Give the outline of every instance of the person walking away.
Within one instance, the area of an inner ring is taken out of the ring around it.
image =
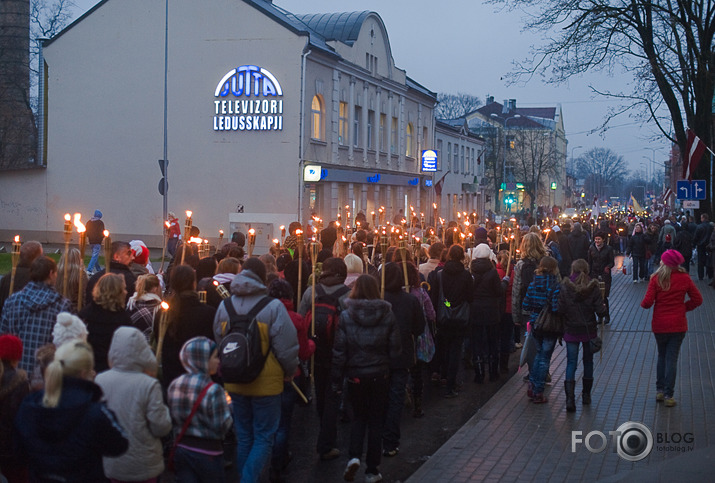
[[[537,351],[530,372],[529,388],[527,394],[534,404],[539,404],[548,402],[544,392],[546,377],[549,371],[550,360],[554,350],[557,339],[563,335],[559,333],[543,332],[534,327],[534,323],[542,309],[545,305],[550,304],[552,312],[558,312],[558,299],[560,291],[558,264],[554,258],[545,255],[541,260],[534,276],[534,280],[529,286],[523,302],[523,310],[530,313],[529,322],[536,346]]]
[[[272,299],[266,302],[260,302],[266,297],[267,289],[265,285],[265,265],[256,258],[249,258],[243,265],[243,270],[236,276],[231,284],[231,297],[223,301],[216,313],[213,326],[215,338],[220,345],[222,340],[230,331],[233,317],[229,315],[229,309],[239,316],[248,314],[258,303],[265,304],[255,316],[260,332],[261,344],[265,361],[259,375],[250,383],[231,381],[223,374],[225,386],[233,402],[233,413],[238,437],[237,468],[243,483],[258,482],[263,469],[270,459],[275,435],[280,422],[281,406],[281,395],[285,381],[290,381],[297,367],[299,347],[296,330],[282,302]]]
[[[57,349],[54,360],[46,369],[46,382],[44,390],[32,393],[23,400],[15,420],[16,440],[21,456],[27,459],[31,481],[61,481],[69,483],[100,482],[105,480],[102,458],[106,456],[120,456],[128,450],[128,440],[114,414],[102,400],[103,396],[101,388],[93,382],[95,374],[92,348],[85,341],[75,340],[64,344]]]
[[[582,405],[589,405],[591,401],[591,391],[594,383],[593,366],[593,354],[591,348],[590,341],[598,336],[598,328],[595,313],[605,314],[605,310],[598,282],[588,277],[589,269],[588,263],[581,258],[573,262],[570,276],[562,280],[558,301],[559,311],[564,317],[564,334],[563,338],[567,346],[567,365],[564,385],[566,397],[566,412],[575,412],[575,376],[578,363],[579,346],[583,346],[583,378]]]
[[[87,340],[94,350],[95,371],[99,373],[107,370],[109,366],[107,358],[114,332],[121,326],[131,326],[131,318],[125,309],[126,291],[124,280],[121,275],[109,273],[102,276],[93,289],[94,299],[78,315],[87,324],[88,335]]]
[[[409,293],[405,292],[405,277],[403,273],[399,249],[396,253],[398,260],[384,265],[385,275],[385,301],[391,304],[391,309],[396,319],[398,332],[400,336],[402,350],[400,358],[391,359],[390,368],[388,404],[383,432],[383,456],[392,457],[398,455],[401,435],[400,426],[404,404],[409,372],[414,366],[416,362],[415,339],[424,332],[425,324],[425,319],[420,302],[416,297]]]
[[[436,316],[435,311],[428,293],[422,286],[420,279],[420,274],[416,265],[412,263],[408,263],[408,282],[410,286],[410,293],[418,299],[424,315],[426,323],[424,331],[425,335],[429,331],[433,335],[436,330]],[[410,376],[412,383],[413,418],[419,418],[424,416],[422,401],[424,381],[424,372],[427,365],[426,361],[420,359],[418,354],[415,365],[410,371]]]
[[[652,222],[646,227],[646,234],[651,238],[647,245],[646,251],[647,271],[647,275],[646,279],[649,279],[651,274],[655,271],[654,268],[659,262],[658,246],[657,242],[659,237],[659,224]]]
[[[361,465],[365,436],[367,435],[366,467],[365,482],[374,483],[383,480],[378,468],[381,458],[383,426],[389,399],[389,374],[391,361],[399,358],[401,354],[399,329],[389,303],[381,299],[376,279],[369,275],[361,275],[356,281],[347,304],[347,309],[341,313],[333,349],[333,363],[331,369],[331,384],[336,391],[342,391],[343,376],[348,378],[348,396],[352,404],[355,415],[351,425],[348,462],[344,474],[345,481],[353,481]]]
[[[18,455],[15,446],[13,436],[13,422],[23,399],[29,394],[30,390],[29,382],[27,373],[18,367],[23,351],[22,341],[18,337],[11,335],[0,335],[0,468],[4,477],[11,483],[23,483],[28,481],[28,469],[26,464]]]
[[[419,265],[419,273],[423,276],[425,280],[429,278],[430,273],[436,269],[439,265],[441,261],[440,258],[445,248],[444,244],[440,242],[436,242],[431,245],[430,246],[428,251],[429,257],[428,261]]]
[[[561,256],[561,260],[559,263],[560,276],[565,277],[569,275],[572,261],[574,260],[571,253],[569,241],[569,237],[571,230],[571,223],[566,222],[560,227],[557,225],[552,226],[552,231],[556,232],[557,239],[559,246]]]
[[[171,383],[168,390],[168,402],[175,429],[175,444],[174,462],[177,483],[192,482],[221,483],[225,481],[223,449],[223,439],[233,423],[224,390],[212,381],[211,376],[218,373],[219,362],[217,344],[206,337],[196,337],[187,341],[181,348],[180,357],[186,372]]]
[[[684,260],[681,254],[675,250],[668,250],[662,254],[660,267],[651,278],[645,295],[641,303],[641,308],[648,309],[655,304],[651,326],[656,340],[658,352],[656,382],[656,402],[664,402],[666,407],[672,407],[676,405],[674,394],[678,359],[681,345],[688,328],[686,313],[693,310],[702,304],[702,296],[690,277],[681,266]],[[687,294],[688,300],[684,300]]]
[[[673,246],[673,248],[683,255],[684,261],[682,266],[688,274],[692,257],[693,245],[693,236],[687,229],[683,229],[677,232]]]
[[[636,223],[631,236],[628,240],[625,254],[632,258],[633,283],[647,280],[646,263],[646,254],[650,240],[649,235],[645,234],[642,223]]]
[[[459,245],[451,245],[447,254],[447,260],[442,270],[435,270],[430,274],[428,282],[431,288],[430,295],[434,307],[437,314],[436,353],[441,380],[446,383],[446,392],[444,397],[453,398],[458,396],[457,385],[457,376],[463,348],[463,342],[469,327],[469,318],[467,312],[465,320],[453,320],[440,317],[440,304],[456,309],[463,304],[471,305],[473,298],[473,283],[471,275],[464,267],[465,254],[463,248]]]
[[[599,231],[594,236],[594,243],[589,247],[588,256],[588,260],[590,268],[590,277],[595,279],[602,280],[605,284],[604,302],[606,306],[606,313],[603,317],[603,322],[607,324],[610,323],[610,314],[608,296],[609,298],[612,279],[611,271],[615,262],[613,248],[605,244],[606,236],[604,233]]]
[[[698,266],[697,266],[698,280],[702,281],[706,275],[712,282],[713,276],[713,268],[707,263],[708,257],[707,247],[713,232],[713,228],[709,221],[709,215],[706,213],[701,213],[701,223],[697,225],[694,237],[694,241],[697,251]]]
[[[497,263],[496,268],[504,289],[504,294],[500,301],[500,316],[499,367],[500,372],[507,375],[509,372],[508,366],[510,354],[515,350],[515,335],[516,327],[513,322],[511,301],[513,286],[513,276],[514,268],[513,264],[509,267],[509,251],[503,250],[497,254]],[[509,273],[506,272],[508,266]]]
[[[36,259],[43,255],[43,249],[41,244],[36,241],[27,241],[21,245],[18,263],[16,270],[13,288],[13,293],[18,292],[23,289],[30,280],[30,266]],[[10,287],[11,275],[8,273],[0,279],[0,313],[2,312],[5,302],[10,295],[9,291]]]
[[[495,256],[487,244],[481,243],[474,250],[470,268],[473,279],[472,303],[470,309],[470,319],[473,365],[475,373],[474,382],[483,383],[486,373],[486,367],[488,363],[489,380],[494,381],[498,379],[498,369],[500,316],[499,303],[504,294],[504,289],[496,269],[491,259]]]
[[[104,393],[107,405],[115,414],[120,424],[124,428],[129,444],[127,452],[119,457],[103,457],[104,474],[114,483],[136,482],[155,483],[164,470],[163,447],[160,439],[170,433],[172,425],[169,409],[164,402],[160,384],[156,378],[157,370],[157,361],[143,333],[134,327],[120,327],[114,333],[108,355],[110,369],[98,375],[95,380]]]
[[[4,306],[0,323],[0,333],[15,335],[21,339],[24,349],[19,367],[29,374],[33,373],[35,361],[34,357],[36,350],[52,341],[52,332],[59,312],[71,312],[71,302],[63,297],[53,289],[57,278],[57,266],[51,258],[42,255],[34,261],[30,267],[30,282],[20,291],[15,293],[9,297]]]
[[[568,239],[569,249],[572,259],[575,260],[580,258],[587,259],[588,257],[588,251],[590,243],[588,233],[583,230],[581,223],[575,222]]]
[[[45,373],[46,369],[53,360],[57,348],[69,341],[78,339],[86,342],[88,333],[85,323],[78,317],[68,312],[60,312],[57,316],[55,325],[52,331],[52,341],[44,345],[37,350],[35,354],[36,361],[34,369],[30,377],[31,391],[41,390],[44,386],[45,382]]]
[[[102,220],[102,212],[99,210],[95,210],[94,215],[86,224],[86,237],[91,250],[91,256],[87,271],[89,274],[93,274],[100,270],[98,261],[102,246],[104,235],[105,226]],[[105,263],[109,263],[106,260]]]

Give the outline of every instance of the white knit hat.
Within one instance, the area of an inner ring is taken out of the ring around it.
[[[67,312],[60,312],[57,316],[57,321],[53,329],[53,343],[56,347],[60,347],[65,342],[76,339],[86,340],[88,332],[85,324],[80,318]]]
[[[472,255],[472,259],[483,258],[487,258],[491,259],[495,258],[493,252],[489,246],[485,243],[481,243],[473,250]]]

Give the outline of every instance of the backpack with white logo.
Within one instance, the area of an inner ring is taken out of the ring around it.
[[[230,299],[226,299],[223,303],[229,316],[228,327],[223,331],[225,335],[219,345],[220,373],[224,383],[249,383],[255,380],[263,369],[268,354],[263,354],[262,347],[261,335],[256,316],[265,306],[273,300],[271,297],[265,296],[246,314],[241,315],[237,314]]]

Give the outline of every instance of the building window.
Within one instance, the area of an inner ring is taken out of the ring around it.
[[[387,141],[386,138],[386,114],[380,114],[379,135],[378,143],[379,143],[378,149],[383,152],[386,152]]]
[[[462,171],[465,175],[467,172],[467,166],[465,162],[465,149],[463,145],[461,147],[461,153],[460,155],[461,159],[460,159],[462,167]]]
[[[375,112],[372,110],[368,110],[367,129],[367,149],[374,149],[373,129],[375,116]]]
[[[413,138],[413,125],[408,122],[406,130],[406,146],[405,155],[408,157],[414,157]]]
[[[311,138],[314,139],[324,141],[323,116],[324,118],[323,102],[319,95],[315,95],[312,100],[311,109],[312,114],[311,131]]]
[[[470,166],[470,149],[468,146],[466,150],[465,157],[464,172],[467,174],[472,174],[473,172],[469,170]]]
[[[460,172],[459,155],[459,147],[455,142],[454,147],[453,155],[454,153],[453,162],[453,166],[455,174]]]
[[[447,170],[450,171],[451,169],[451,152],[452,154],[451,145],[452,147],[451,143],[448,142],[447,145],[447,154],[446,158],[447,162]]]
[[[399,141],[398,134],[398,119],[392,116],[391,131],[391,151],[390,149],[391,154],[398,154],[398,145]]]
[[[348,104],[345,102],[339,102],[339,133],[338,141],[340,145],[346,145],[348,141]]]
[[[361,107],[355,105],[353,125],[354,125],[353,137],[354,135],[353,144],[354,147],[358,147],[360,143],[360,135],[361,113]]]
[[[438,164],[437,165],[437,169],[441,171],[442,164],[441,162],[443,154],[444,156],[443,147],[443,140],[438,138],[437,143],[437,156],[438,154],[437,160]]]

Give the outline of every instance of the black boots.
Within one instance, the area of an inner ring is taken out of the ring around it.
[[[567,412],[576,412],[575,397],[575,380],[565,380],[564,385],[566,397],[566,408]]]
[[[507,351],[507,353],[500,353],[499,358],[499,369],[500,373],[504,374],[508,374],[509,372],[508,364],[510,355]]]
[[[592,378],[588,379],[583,377],[582,405],[587,405],[591,404],[591,390],[593,385],[594,379]]]
[[[474,378],[474,382],[480,384],[484,382],[485,374],[485,364],[480,360],[482,359],[477,359],[474,363],[474,370],[475,374]]]

